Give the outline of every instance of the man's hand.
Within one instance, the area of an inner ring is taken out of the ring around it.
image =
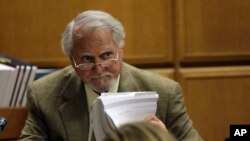
[[[142,121],[145,122],[150,123],[157,126],[161,128],[167,132],[167,129],[164,123],[158,118],[154,115],[149,115]]]

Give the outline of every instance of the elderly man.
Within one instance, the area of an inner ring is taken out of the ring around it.
[[[80,14],[68,24],[62,38],[62,48],[64,52],[70,59],[72,65],[44,77],[36,81],[29,87],[27,100],[28,102],[29,112],[25,126],[20,136],[20,140],[32,140],[36,141],[45,140],[57,141],[61,140],[76,141],[83,141],[94,140],[91,119],[91,106],[94,100],[103,92],[147,91],[155,91],[159,94],[159,98],[156,116],[150,114],[144,121],[154,124],[162,128],[165,128],[170,131],[180,140],[188,140],[197,141],[202,139],[194,128],[184,105],[182,92],[180,86],[172,80],[168,79],[156,74],[151,73],[147,71],[141,70],[123,62],[123,51],[125,35],[122,24],[109,14],[101,11],[87,11]]]

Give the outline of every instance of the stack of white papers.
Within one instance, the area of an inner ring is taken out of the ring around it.
[[[149,92],[132,92],[110,93],[102,93],[102,95],[97,98],[92,107],[93,122],[93,126],[95,135],[97,141],[102,141],[105,137],[105,135],[113,129],[114,129],[124,124],[138,121],[142,121],[145,117],[151,114],[156,114],[158,95],[156,92],[150,92],[152,91]]]

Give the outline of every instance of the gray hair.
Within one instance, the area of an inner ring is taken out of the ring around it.
[[[73,48],[73,30],[76,25],[84,26],[84,30],[90,30],[99,27],[106,27],[112,32],[113,38],[114,41],[117,47],[122,48],[124,47],[125,43],[125,33],[122,25],[119,21],[109,14],[102,11],[92,10],[91,10],[81,13],[72,20],[66,27],[61,40],[61,46],[63,51],[65,55],[70,56],[71,56],[71,52]]]

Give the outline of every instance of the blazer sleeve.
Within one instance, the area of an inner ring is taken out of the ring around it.
[[[169,96],[169,103],[167,111],[166,121],[167,123],[166,124],[170,131],[172,131],[178,138],[178,140],[185,141],[201,141],[203,140],[200,136],[199,134],[193,126],[193,124],[187,113],[187,108],[185,107],[183,95],[182,90],[179,84],[177,83],[174,84],[172,91]]]

